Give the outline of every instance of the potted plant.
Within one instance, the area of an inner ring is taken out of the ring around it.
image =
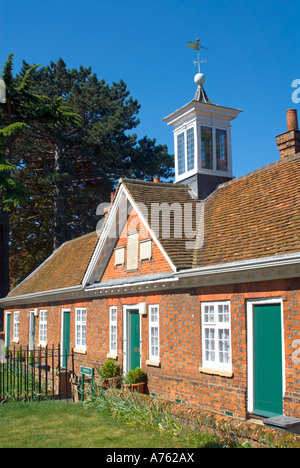
[[[110,358],[103,364],[103,365],[101,369],[98,372],[100,376],[103,380],[102,385],[103,388],[111,388],[109,387],[119,388],[120,386],[121,381],[120,370],[120,365],[116,364],[114,359]]]
[[[139,367],[138,367],[134,370],[129,370],[126,375],[125,378],[124,383],[124,387],[130,390],[131,391],[136,391],[140,393],[145,393],[146,385],[146,373]]]

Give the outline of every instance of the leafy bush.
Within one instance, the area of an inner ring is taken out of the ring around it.
[[[128,385],[136,384],[137,383],[141,383],[145,382],[146,378],[146,373],[139,367],[138,367],[134,370],[129,370],[126,375],[125,378],[124,383]]]
[[[101,378],[105,379],[110,378],[112,378],[120,375],[120,367],[119,365],[115,363],[114,359],[109,358],[104,364],[101,369],[98,370],[98,372]]]

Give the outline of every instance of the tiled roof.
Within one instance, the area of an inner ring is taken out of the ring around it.
[[[137,205],[143,204],[148,212],[148,222],[168,256],[178,269],[209,266],[300,252],[300,155],[281,160],[245,176],[220,185],[205,201],[205,216],[204,243],[202,247],[194,250],[186,249],[186,242],[192,240],[184,237],[176,238],[174,231],[183,221],[171,215],[171,238],[163,238],[161,230],[154,230],[155,218],[151,218],[151,203],[177,204],[182,207],[189,202],[193,207],[193,230],[195,226],[196,204],[201,203],[192,198],[189,187],[185,185],[164,183],[157,183],[125,179],[121,181]],[[92,233],[66,243],[60,248],[36,271],[10,293],[9,297],[54,290],[81,285],[98,240],[98,233]]]
[[[13,297],[65,288],[79,285],[81,284],[98,239],[96,232],[81,237],[65,243],[34,272],[10,293],[8,297]]]
[[[220,186],[207,198],[205,206],[205,238],[203,247],[194,253],[193,267],[199,267],[274,256],[300,252],[300,153],[294,157],[279,161],[240,178],[235,179]]]

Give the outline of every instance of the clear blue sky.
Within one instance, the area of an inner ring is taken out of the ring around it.
[[[23,59],[30,63],[46,65],[62,57],[69,67],[91,66],[94,72],[109,83],[123,79],[127,84],[131,94],[142,106],[140,116],[141,123],[137,130],[138,137],[146,135],[168,145],[169,151],[173,153],[173,132],[161,119],[193,99],[196,90],[193,79],[197,70],[193,63],[195,52],[187,49],[187,41],[194,41],[198,36],[208,48],[204,57],[208,60],[202,69],[206,76],[206,92],[214,103],[244,110],[234,122],[232,130],[234,176],[240,176],[280,158],[275,141],[275,135],[286,131],[286,110],[291,107],[300,109],[300,104],[294,104],[291,99],[293,80],[300,79],[300,0],[254,0],[250,1],[198,0],[107,0],[1,0],[0,60],[2,66],[10,52],[15,52],[15,71],[19,70]]]

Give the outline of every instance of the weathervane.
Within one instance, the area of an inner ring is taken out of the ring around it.
[[[197,50],[198,56],[198,60],[193,62],[196,66],[198,63],[198,73],[194,76],[194,81],[197,86],[197,90],[194,99],[196,101],[203,102],[209,104],[213,104],[211,100],[208,97],[203,87],[205,83],[206,79],[204,74],[200,72],[200,64],[205,62],[206,64],[207,60],[200,60],[200,49],[207,49],[207,47],[202,46],[200,43],[200,39],[198,38],[195,42],[189,41],[187,42],[188,46],[188,48],[195,50]]]
[[[200,60],[200,49],[208,49],[200,44],[200,40],[198,37],[196,42],[189,41],[187,42],[188,46],[188,48],[195,50],[197,50],[198,54],[198,59],[197,61],[193,61],[195,65],[198,64],[198,70],[200,74],[200,65],[201,63],[205,63],[208,61],[206,60]]]

